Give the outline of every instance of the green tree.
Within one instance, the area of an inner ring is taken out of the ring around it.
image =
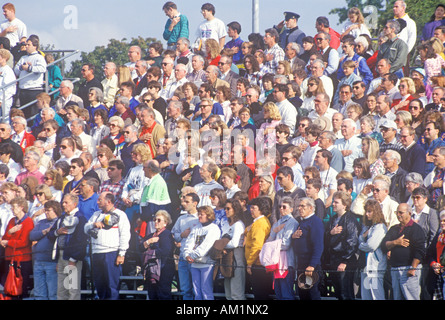
[[[84,64],[93,64],[95,67],[95,77],[101,80],[104,78],[103,73],[103,68],[106,62],[111,61],[115,63],[118,66],[125,64],[128,60],[127,52],[130,47],[136,45],[140,46],[142,50],[142,57],[144,57],[149,45],[154,42],[160,42],[154,38],[145,38],[139,37],[137,38],[133,38],[129,41],[125,38],[121,40],[110,39],[107,46],[97,46],[92,52],[81,52],[81,58],[72,62],[70,70],[66,74],[66,78],[75,78],[81,76],[81,69]]]

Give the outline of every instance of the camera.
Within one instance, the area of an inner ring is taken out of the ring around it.
[[[94,228],[92,230],[91,228],[88,232],[88,236],[89,234],[92,238],[97,239],[98,237],[98,229]]]

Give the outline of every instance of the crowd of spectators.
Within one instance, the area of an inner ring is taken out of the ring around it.
[[[260,33],[251,33],[242,40],[242,26],[236,21],[227,23],[218,18],[214,4],[204,3],[201,8],[203,19],[194,33],[189,31],[189,21],[172,1],[161,7],[168,18],[162,36],[168,46],[151,42],[147,53],[138,46],[128,48],[128,63],[121,66],[110,60],[98,65],[84,63],[81,70],[82,81],[78,87],[63,77],[52,56],[40,51],[38,35],[27,35],[26,25],[16,17],[13,3],[2,6],[6,21],[0,24],[0,85],[4,93],[0,129],[0,281],[4,286],[11,266],[21,269],[24,294],[11,297],[5,289],[3,298],[81,300],[81,290],[94,287],[97,299],[119,299],[119,289],[132,284],[120,280],[120,276],[142,276],[150,300],[171,300],[173,282],[183,300],[213,300],[218,292],[228,300],[245,300],[250,294],[257,300],[317,300],[329,295],[341,300],[439,300],[444,293],[445,201],[444,191],[445,159],[445,5],[438,4],[428,24],[420,27],[411,17],[404,1],[396,0],[393,7],[394,17],[381,25],[375,43],[359,8],[349,8],[347,21],[338,33],[325,16],[315,18],[315,32],[298,28],[299,14],[284,11],[284,20]],[[95,76],[96,68],[103,70],[103,80]]]

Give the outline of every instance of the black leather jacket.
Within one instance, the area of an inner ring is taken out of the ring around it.
[[[332,267],[337,267],[339,263],[352,264],[357,262],[358,245],[359,243],[358,239],[361,231],[361,224],[357,221],[357,216],[350,211],[348,211],[338,219],[338,215],[336,214],[332,217],[326,230],[325,237],[326,241],[325,252],[328,256],[326,257]],[[343,228],[340,234],[331,235],[331,230],[337,225]]]

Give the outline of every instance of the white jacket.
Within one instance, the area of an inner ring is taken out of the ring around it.
[[[184,257],[190,256],[195,262],[191,264],[193,268],[202,268],[207,267],[214,262],[208,255],[209,251],[212,247],[216,240],[220,239],[221,235],[221,231],[217,225],[213,223],[211,223],[205,226],[201,224],[193,228],[187,239],[185,243],[184,253]]]
[[[142,164],[140,164],[132,168],[131,168],[126,177],[126,182],[124,186],[122,195],[122,199],[127,198],[134,202],[139,203],[141,199],[142,193],[145,186],[148,185],[149,179],[145,175]]]
[[[382,223],[370,226],[366,240],[363,236],[364,232],[369,228],[364,227],[359,237],[359,249],[367,254],[365,272],[378,272],[379,276],[383,277],[386,269],[387,261],[386,256],[380,248],[381,243],[387,232],[387,227]]]
[[[119,215],[119,221],[117,225],[108,230],[104,229],[98,230],[97,239],[91,237],[92,249],[92,253],[105,253],[117,251],[119,255],[123,256],[129,247],[130,235],[130,224],[126,214],[122,211],[118,209],[114,209],[113,212]],[[96,211],[91,217],[84,227],[84,231],[87,235],[90,230],[94,228],[93,223],[103,221],[106,215],[101,211]]]
[[[48,67],[44,58],[40,53],[36,51],[36,52],[23,56],[17,63],[14,68],[14,72],[19,79],[30,73],[34,74],[24,79],[19,82],[19,89],[43,89],[44,81],[44,76]],[[31,69],[27,71],[22,69],[22,65],[28,62],[31,66]]]

